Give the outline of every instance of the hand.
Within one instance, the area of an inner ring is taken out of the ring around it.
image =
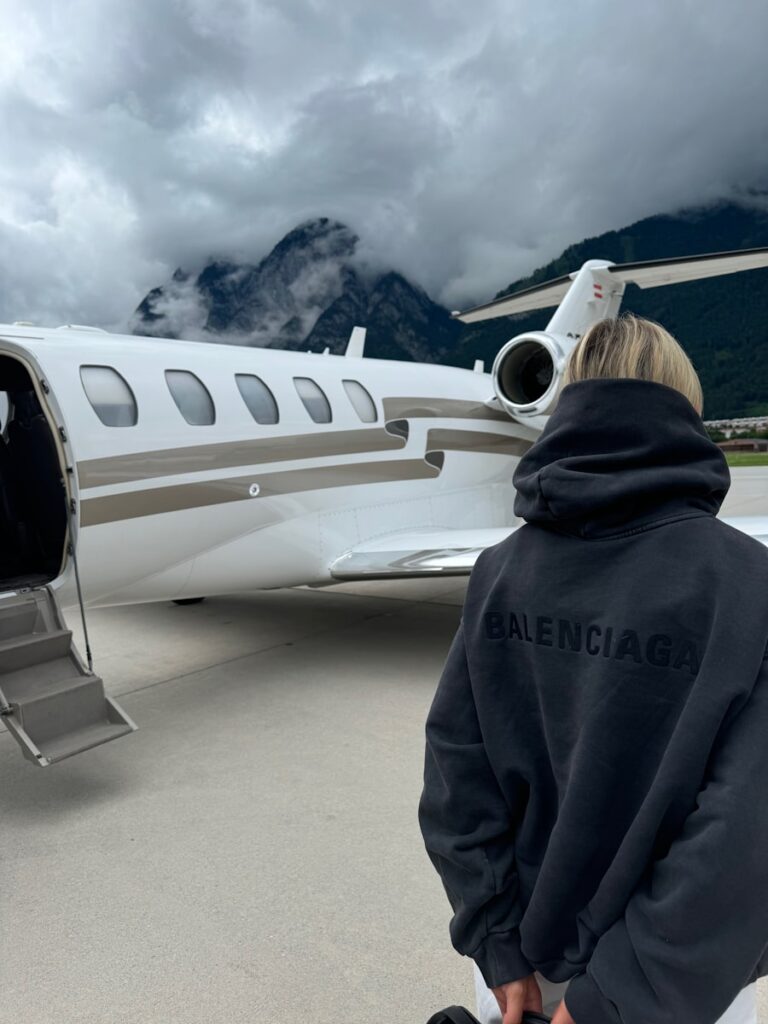
[[[552,1019],[552,1024],[576,1024],[562,999]]]
[[[535,977],[532,973],[528,977],[493,988],[492,991],[497,1001],[503,1017],[502,1024],[521,1024],[523,1012],[527,1010],[542,1012],[542,996]]]

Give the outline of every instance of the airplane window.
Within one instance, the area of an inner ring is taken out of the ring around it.
[[[313,379],[301,377],[294,377],[294,382],[297,392],[312,419],[318,423],[327,423],[332,421],[331,407],[325,394]]]
[[[378,417],[375,404],[371,396],[364,386],[357,381],[353,380],[343,380],[342,382],[350,401],[362,422],[376,422]]]
[[[261,379],[255,375],[235,374],[236,382],[241,395],[254,420],[261,424],[276,424],[279,419],[277,403],[271,391]]]
[[[206,387],[196,375],[188,371],[176,370],[166,370],[165,376],[171,394],[177,406],[187,422],[192,425],[212,425],[215,421],[215,410],[212,398]]]
[[[135,425],[138,419],[138,411],[136,401],[131,389],[123,377],[113,368],[106,366],[87,365],[80,368],[81,381],[86,395],[93,409],[103,424],[112,427],[129,427]]]

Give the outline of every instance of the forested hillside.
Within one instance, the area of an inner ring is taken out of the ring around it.
[[[677,337],[690,356],[702,380],[705,396],[704,418],[760,415],[768,411],[768,270],[757,270],[721,278],[646,290],[628,286],[623,308],[659,321]],[[498,294],[505,294],[576,270],[586,259],[601,258],[617,262],[633,262],[709,252],[768,246],[768,213],[727,203],[716,207],[688,212],[677,216],[656,216],[568,247],[559,258]],[[490,362],[504,341],[524,331],[544,328],[551,313],[546,310],[468,327],[450,356],[453,364],[467,366],[477,357]]]

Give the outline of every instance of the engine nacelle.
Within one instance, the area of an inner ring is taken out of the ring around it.
[[[495,391],[499,401],[505,411],[516,418],[545,415],[553,411],[560,388],[562,375],[568,355],[576,340],[542,332],[531,332],[512,339],[499,350],[493,365],[492,374]]]

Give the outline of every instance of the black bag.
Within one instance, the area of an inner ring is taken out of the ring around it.
[[[464,1007],[456,1006],[450,1006],[433,1015],[426,1024],[479,1024],[476,1018]],[[551,1020],[548,1016],[531,1011],[524,1011],[521,1024],[551,1024]]]

